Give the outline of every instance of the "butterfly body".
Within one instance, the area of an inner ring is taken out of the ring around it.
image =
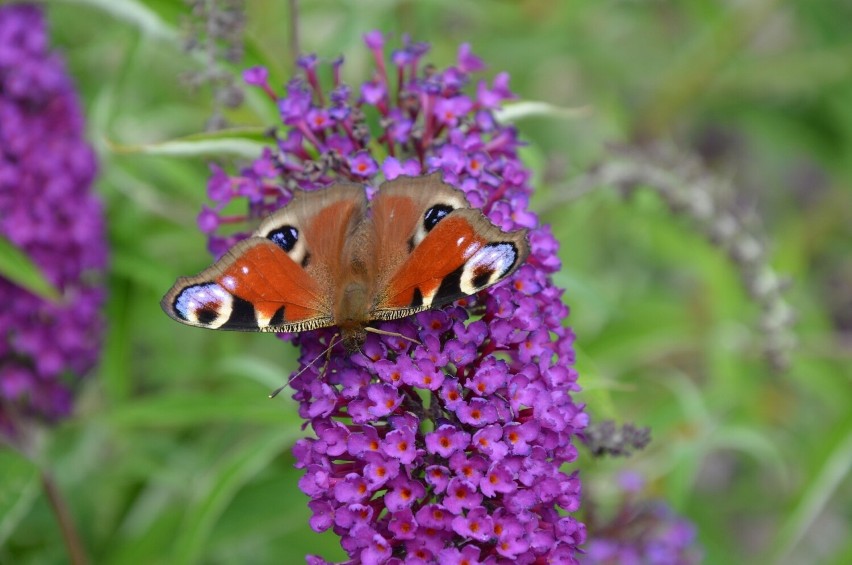
[[[266,218],[251,237],[237,244],[215,264],[194,277],[179,278],[160,303],[167,315],[182,323],[206,328],[245,331],[297,332],[335,325],[339,328],[346,349],[354,352],[363,343],[371,321],[398,319],[429,308],[445,305],[505,279],[525,260],[529,250],[525,229],[506,233],[495,226],[478,210],[471,208],[461,191],[442,182],[437,175],[422,177],[399,177],[383,184],[369,204],[362,186],[340,182],[322,190],[297,194],[289,204]]]
[[[352,281],[343,288],[338,301],[335,316],[335,325],[339,328],[345,347],[350,351],[356,350],[366,338],[366,327],[370,320],[370,298],[371,294],[365,281]]]

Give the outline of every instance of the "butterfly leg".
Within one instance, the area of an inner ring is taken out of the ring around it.
[[[329,345],[325,350],[299,371],[288,379],[286,383],[272,392],[269,396],[270,399],[274,398],[284,389],[291,384],[293,380],[299,376],[321,358],[325,356],[326,360],[321,373],[323,374],[327,371],[330,360],[332,348],[341,340],[335,341],[340,337],[340,333],[335,333],[332,337]]]
[[[397,337],[404,339],[417,345],[422,345],[421,341],[409,337],[397,332],[393,332],[382,330],[368,326],[364,328],[367,332],[383,335]]]

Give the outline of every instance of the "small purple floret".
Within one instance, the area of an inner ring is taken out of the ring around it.
[[[268,71],[265,67],[259,66],[249,68],[243,71],[243,79],[247,84],[255,86],[263,86],[267,84],[268,80]]]

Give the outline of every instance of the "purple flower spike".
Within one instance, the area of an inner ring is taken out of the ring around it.
[[[444,308],[373,326],[395,335],[369,335],[360,352],[349,357],[338,344],[326,355],[334,328],[283,336],[301,345],[301,373],[291,381],[300,413],[315,434],[297,443],[294,452],[304,475],[299,487],[311,497],[312,529],[333,529],[352,563],[574,563],[586,531],[573,515],[580,503],[580,481],[564,467],[576,459],[575,437],[587,425],[584,411],[570,396],[577,389],[572,332],[563,325],[568,312],[550,276],[560,268],[556,240],[527,207],[531,195],[530,174],[518,157],[518,132],[497,122],[492,111],[512,97],[506,73],[470,93],[471,74],[484,66],[467,45],[460,48],[456,67],[437,69],[420,64],[429,46],[403,37],[404,45],[387,58],[383,33],[373,31],[364,37],[377,68],[360,86],[340,83],[340,61],[332,62],[332,73],[322,73],[314,59],[303,59],[299,77],[290,82],[285,95],[276,95],[285,129],[277,135],[277,150],[228,180],[216,169],[209,187],[213,210],[224,209],[235,197],[249,200],[247,219],[254,219],[288,203],[295,189],[314,190],[341,181],[365,184],[368,197],[385,178],[438,173],[504,230],[529,229],[531,255],[510,280]],[[333,84],[325,103],[315,78],[332,75]],[[219,250],[222,236],[211,235]]]
[[[103,280],[107,257],[103,209],[91,189],[97,167],[96,156],[84,138],[85,125],[77,95],[60,56],[49,51],[47,31],[41,10],[35,5],[0,6],[0,184],[0,237],[18,248],[32,260],[61,295],[54,301],[42,298],[0,276],[0,292],[5,306],[0,310],[0,441],[24,447],[32,421],[53,423],[71,414],[76,389],[98,361],[104,326],[100,311],[105,295]]]

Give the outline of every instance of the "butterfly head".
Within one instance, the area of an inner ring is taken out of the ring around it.
[[[350,322],[352,323],[342,323],[338,325],[341,335],[341,339],[344,347],[349,354],[359,352],[366,339],[367,334],[367,330],[364,323]]]

